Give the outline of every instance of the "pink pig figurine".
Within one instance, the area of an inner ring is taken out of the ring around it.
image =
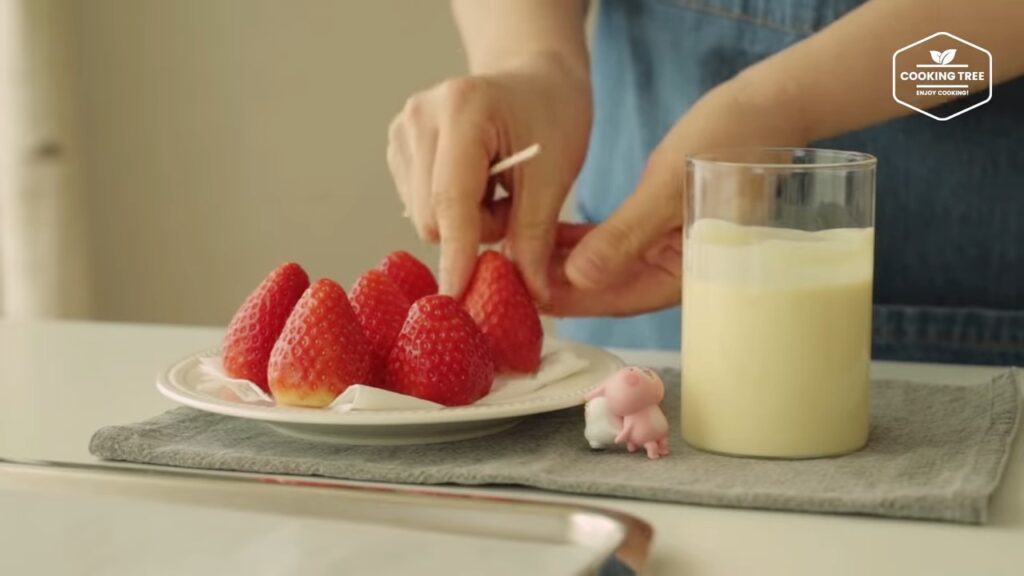
[[[670,454],[667,443],[668,421],[658,405],[664,396],[664,385],[657,373],[650,369],[635,367],[628,367],[619,370],[608,378],[597,388],[584,396],[588,403],[586,413],[589,430],[593,419],[621,422],[621,427],[614,439],[615,444],[625,444],[630,452],[634,452],[642,446],[651,460]],[[604,407],[609,414],[599,414],[591,408],[591,401],[602,397],[604,402],[598,402],[594,407]]]

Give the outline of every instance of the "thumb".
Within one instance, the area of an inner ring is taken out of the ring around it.
[[[666,161],[656,159],[657,152],[651,158],[637,188],[610,218],[585,235],[569,255],[565,271],[570,282],[578,288],[590,290],[599,289],[621,282],[632,265],[669,231],[680,227],[682,223],[685,164],[682,158],[673,157]]]

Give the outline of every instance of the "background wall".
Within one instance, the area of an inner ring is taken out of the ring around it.
[[[68,0],[4,0],[0,2],[0,292],[0,314],[33,318],[89,316],[92,306],[85,200],[80,184],[76,107],[77,101]]]
[[[404,218],[387,171],[385,153],[387,124],[410,93],[463,70],[463,59],[446,1],[385,0],[353,2],[326,0],[93,0],[71,3],[71,33],[77,92],[76,97],[96,316],[102,319],[224,325],[242,297],[276,264],[287,259],[301,262],[312,276],[331,276],[347,285],[388,251],[406,248],[433,265],[437,253],[420,244]]]

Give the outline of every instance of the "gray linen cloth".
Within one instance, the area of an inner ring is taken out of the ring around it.
[[[90,452],[105,459],[190,468],[320,476],[354,480],[420,484],[521,485],[555,491],[707,505],[830,513],[860,514],[984,524],[987,516],[988,500],[997,487],[1010,452],[1019,419],[1023,373],[1015,368],[984,384],[963,386],[881,380],[872,383],[872,426],[869,444],[863,451],[841,457],[796,461],[735,458],[704,453],[687,447],[679,436],[679,372],[663,371],[668,394],[663,405],[672,423],[671,457],[651,462],[642,455],[616,451],[592,453],[584,439],[582,407],[531,417],[513,428],[492,436],[444,444],[409,446],[351,446],[300,440],[277,432],[262,423],[180,407],[140,423],[102,428],[92,437]]]

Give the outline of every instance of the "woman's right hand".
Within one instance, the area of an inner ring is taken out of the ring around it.
[[[497,72],[452,79],[410,97],[390,126],[387,156],[389,167],[408,214],[422,240],[442,245],[439,272],[441,293],[459,296],[469,281],[480,244],[506,240],[507,250],[517,264],[534,299],[544,305],[548,299],[547,268],[553,248],[559,212],[567,194],[582,165],[587,148],[592,111],[588,73],[553,55],[534,55],[520,63]],[[490,164],[534,143],[540,143],[541,155],[496,177],[510,197],[494,199],[494,187],[488,175]]]

